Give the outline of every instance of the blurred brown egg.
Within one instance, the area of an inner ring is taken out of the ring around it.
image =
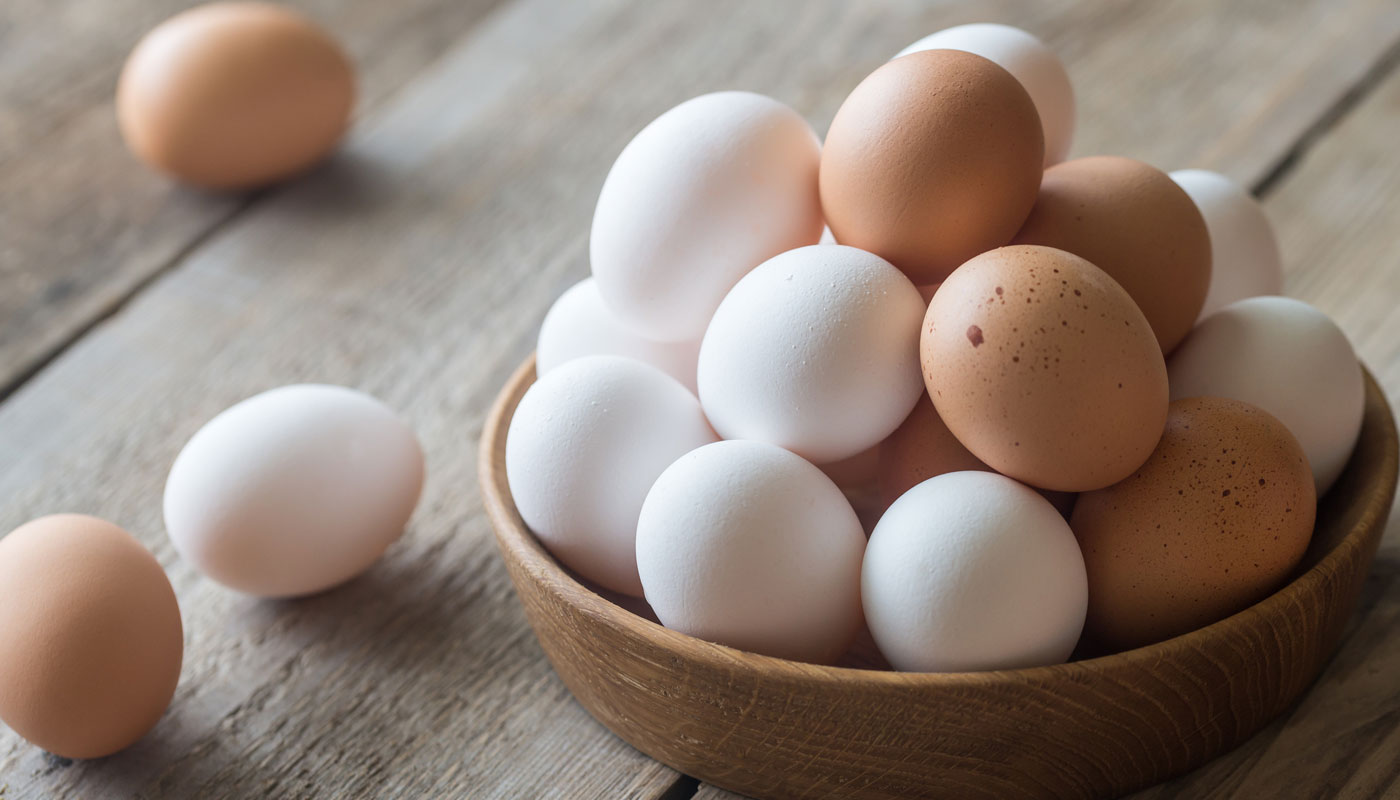
[[[177,601],[167,577],[157,561],[133,537],[115,525],[93,517],[63,513],[27,522],[0,541],[0,585],[6,588],[6,601],[0,604],[0,718],[25,739],[50,752],[70,758],[93,758],[111,754],[135,742],[157,722],[172,699],[182,663],[183,633]]]
[[[921,337],[921,357],[927,389],[944,424],[969,451],[997,471],[1038,488],[1072,492],[1103,488],[1131,474],[1148,457],[1160,436],[1167,411],[1168,389],[1164,360],[1145,317],[1124,290],[1105,273],[1078,256],[1048,247],[1012,246],[991,251],[966,262],[943,283],[929,307]]]
[[[1248,607],[1278,588],[1301,560],[1312,534],[1317,504],[1311,470],[1300,445],[1280,421],[1254,406],[1224,398],[1202,397],[1173,401],[1162,440],[1147,462],[1130,477],[1111,487],[1081,495],[1070,520],[1083,549],[1089,583],[1089,607],[1085,633],[1100,645],[1120,650],[1152,643],[1199,628]]]
[[[1123,157],[1101,156],[1065,161],[1045,171],[1036,203],[1013,243],[1051,246],[1077,254],[1105,271],[1126,289],[1148,319],[1164,353],[1169,353],[1191,329],[1204,303],[1211,279],[1211,244],[1204,220],[1191,198],[1167,174],[1147,164]]]
[[[343,135],[354,103],[354,70],[338,43],[312,22],[290,9],[263,2],[221,2],[197,7],[175,15],[148,33],[131,53],[122,72],[117,92],[117,114],[128,148],[149,166],[193,184],[212,189],[238,189],[262,185],[300,173],[324,157]]]
[[[935,283],[972,256],[1009,242],[1034,204],[1044,156],[1044,143],[1038,114],[1027,92],[1009,72],[985,58],[960,51],[927,50],[896,58],[872,72],[849,96],[838,111],[826,137],[820,167],[820,193],[826,220],[837,242],[876,253],[900,268],[918,285]]]

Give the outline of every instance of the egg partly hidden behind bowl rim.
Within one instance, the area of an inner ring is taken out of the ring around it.
[[[149,166],[197,186],[219,190],[245,189],[267,184],[300,173],[324,157],[343,135],[354,105],[354,69],[340,45],[322,28],[292,9],[268,2],[215,2],[183,11],[155,27],[139,42],[126,61],[118,85],[116,105],[121,132],[130,150]]]
[[[160,564],[133,536],[110,522],[80,514],[58,514],[35,519],[0,539],[0,585],[5,586],[6,600],[0,604],[0,718],[25,739],[59,756],[84,759],[105,756],[131,745],[155,725],[169,705],[177,684],[183,656],[183,630],[176,596]]]

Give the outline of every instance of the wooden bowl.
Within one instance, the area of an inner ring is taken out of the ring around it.
[[[1364,430],[1346,471],[1319,507],[1315,538],[1298,576],[1276,594],[1228,619],[1171,640],[1123,653],[1041,668],[976,673],[916,674],[809,665],[743,652],[671,631],[610,602],[571,578],[527,530],[513,504],[505,475],[504,448],[510,417],[535,376],[532,358],[512,376],[485,422],[479,462],[483,494],[506,565],[541,646],[570,691],[595,718],[643,753],[701,780],[754,797],[910,798],[1109,797],[1160,782],[1232,749],[1291,704],[1314,680],[1338,644],[1385,526],[1397,483],[1396,426],[1384,396],[1368,372]]]

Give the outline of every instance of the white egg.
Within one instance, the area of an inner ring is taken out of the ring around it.
[[[343,582],[366,570],[401,534],[418,501],[424,476],[424,457],[414,433],[391,409],[372,397],[347,388],[325,385],[291,385],[267,391],[234,405],[209,421],[186,444],[171,467],[164,493],[164,517],[168,533],[177,551],[201,572],[224,585],[252,595],[278,597],[310,594]]]
[[[879,650],[897,670],[945,672],[1019,668],[1064,662],[1080,637],[1087,610],[1088,590],[1083,557],[1070,527],[1050,503],[1036,491],[1000,474],[978,471],[948,472],[920,483],[901,496],[879,520],[868,543],[861,575],[864,614]]]
[[[1203,319],[1228,304],[1250,297],[1281,294],[1283,287],[1283,267],[1277,239],[1263,208],[1251,194],[1226,176],[1206,170],[1187,169],[1171,172],[1170,177],[1192,198],[1205,220],[1212,246],[1212,275],[1209,290],[1199,318]]]
[[[561,364],[576,358],[591,355],[615,355],[633,358],[656,367],[684,384],[692,393],[696,392],[696,368],[700,339],[687,342],[661,342],[645,339],[620,323],[604,303],[593,278],[586,278],[561,295],[545,316],[538,338],[536,368],[538,375],[545,375]]]
[[[586,578],[615,591],[640,597],[642,591],[635,555],[636,520],[648,491],[665,468],[686,452],[716,440],[694,395],[672,377],[643,362],[617,356],[589,356],[566,362],[538,380],[525,394],[511,419],[506,442],[506,470],[511,493],[523,520],[557,559]]]
[[[816,467],[780,447],[753,441],[724,441],[685,454],[661,474],[647,496],[637,527],[637,561],[646,598],[664,625],[696,637],[763,654],[817,663],[832,662],[844,652],[858,629],[860,617],[859,576],[865,540],[859,520],[839,488]]]
[[[723,438],[766,441],[784,447],[818,464],[839,460],[878,444],[906,418],[924,389],[919,357],[919,334],[926,306],[917,289],[902,272],[877,256],[855,248],[838,245],[814,245],[783,253],[758,266],[734,287],[719,306],[701,344],[698,372],[699,397],[711,422]]]
[[[782,251],[818,242],[823,224],[817,188],[820,143],[803,117],[777,100],[747,92],[728,91],[702,95],[674,107],[649,124],[623,150],[605,180],[594,215],[590,243],[592,269],[604,300],[622,322],[650,340],[685,341],[699,339],[724,294],[750,269]]]
[[[1045,167],[1064,160],[1069,152],[1075,128],[1075,96],[1066,68],[1052,50],[1036,37],[1026,31],[1006,25],[987,23],[974,23],[948,28],[925,37],[900,51],[896,57],[930,49],[950,49],[972,53],[992,61],[1008,71],[1020,82],[1030,96],[1041,119],[1045,144]]]
[[[1303,301],[1281,297],[1257,297],[1238,301],[1202,320],[1167,360],[1171,399],[1200,396],[1220,396],[1250,403],[1274,415],[1295,435],[1309,459],[1319,497],[1335,482],[1348,460],[1358,438],[1364,413],[1365,391],[1361,367],[1345,334],[1329,317]]]

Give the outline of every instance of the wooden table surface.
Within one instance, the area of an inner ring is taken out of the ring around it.
[[[1282,238],[1289,291],[1336,317],[1392,397],[1400,397],[1400,9],[1396,0],[1097,1],[651,2],[640,0],[303,0],[297,3],[342,38],[359,65],[362,92],[355,128],[337,157],[304,179],[248,196],[214,196],[181,188],[135,164],[119,143],[111,100],[118,68],[136,39],[186,0],[5,0],[0,5],[0,532],[46,512],[81,511],[112,519],[138,535],[171,574],[187,628],[184,671],[172,706],[155,730],[123,754],[82,764],[52,757],[0,731],[0,797],[270,797],[733,798],[648,759],[608,733],[574,703],[541,654],[509,585],[476,492],[475,445],[489,399],[525,355],[551,299],[585,274],[589,218],[605,172],[628,138],[662,110],[703,91],[744,87],[788,101],[823,131],[844,96],[865,74],[919,35],[979,19],[1015,23],[1040,35],[1065,58],[1080,100],[1076,155],[1116,152],[1172,169],[1194,165],[1223,171],[1259,192]],[[170,462],[186,439],[219,409],[272,386],[307,380],[360,387],[401,410],[421,435],[430,465],[425,495],[405,536],[364,577],[314,598],[275,602],[248,599],[203,579],[174,553],[162,528],[160,495]],[[1393,517],[1350,633],[1318,684],[1284,717],[1233,753],[1138,798],[1400,797],[1400,528]]]

